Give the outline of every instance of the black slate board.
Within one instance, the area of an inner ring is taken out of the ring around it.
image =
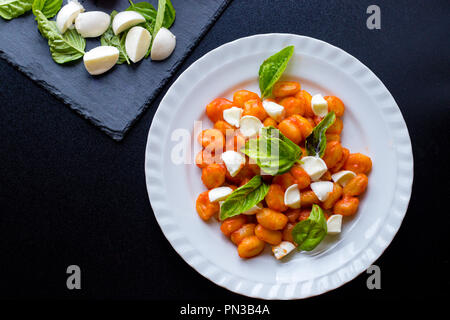
[[[147,59],[137,64],[127,65],[118,65],[104,75],[93,77],[86,72],[82,60],[67,65],[58,65],[51,58],[47,42],[39,33],[32,13],[28,13],[11,21],[6,21],[0,18],[0,56],[5,59],[66,103],[73,109],[89,120],[114,139],[119,140],[123,139],[124,135],[139,116],[149,105],[166,82],[231,0],[171,0],[176,10],[176,20],[170,30],[177,36],[177,45],[174,52],[167,60],[159,62],[153,62]],[[129,5],[128,0],[102,0],[98,1],[81,1],[86,10],[101,10],[109,13],[114,9],[120,11],[126,9]],[[88,39],[86,51],[100,44],[99,39]],[[153,5],[157,7],[157,0],[149,0]]]

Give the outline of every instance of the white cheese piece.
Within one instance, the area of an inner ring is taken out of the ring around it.
[[[242,214],[249,215],[255,215],[259,210],[263,208],[263,205],[260,203],[257,204],[250,209],[242,213]]]
[[[84,12],[84,8],[78,1],[74,0],[75,1],[70,1],[64,6],[61,9],[58,13],[56,17],[56,25],[58,30],[61,34],[65,33],[68,28],[72,26],[79,13]]]
[[[97,37],[102,35],[108,28],[110,24],[110,16],[104,12],[98,11],[90,11],[92,12],[79,13],[75,21],[75,27],[77,31],[82,37],[86,38]]]
[[[301,159],[301,166],[307,173],[311,178],[314,182],[315,181],[319,180],[322,175],[326,172],[328,168],[327,168],[326,164],[320,157],[306,156]]]
[[[237,152],[233,151],[227,151],[223,153],[222,153],[221,157],[229,173],[232,177],[236,176],[241,169],[245,164],[246,160],[244,156],[241,154]]]
[[[286,256],[287,255],[295,249],[295,245],[288,241],[282,241],[279,245],[275,246],[272,246],[272,251],[276,259],[279,260]]]
[[[175,48],[176,44],[176,37],[168,29],[164,28],[160,28],[154,39],[151,50],[151,60],[163,60],[170,56]]]
[[[310,186],[312,190],[316,195],[319,200],[323,202],[324,201],[329,197],[330,192],[334,191],[333,190],[333,183],[329,181],[321,181],[317,182],[313,182]]]
[[[354,172],[346,170],[343,170],[331,175],[333,181],[345,187],[348,182],[354,177],[357,175]]]
[[[127,34],[125,44],[125,48],[128,55],[131,61],[135,63],[143,59],[147,52],[150,46],[151,40],[151,36],[148,30],[144,28],[139,26],[135,26],[130,29]]]
[[[252,116],[245,116],[240,119],[240,131],[244,137],[251,137],[258,134],[260,130],[263,126],[262,122],[256,117]]]
[[[264,100],[262,103],[263,107],[268,115],[272,118],[278,122],[280,122],[281,121],[285,110],[283,106],[271,101]]]
[[[145,22],[145,18],[139,13],[135,11],[125,11],[118,13],[114,18],[112,24],[112,28],[115,35],[116,35],[140,23],[141,23]]]
[[[317,94],[312,97],[311,102],[311,107],[314,114],[320,117],[324,117],[327,115],[328,111],[328,104],[321,94]]]
[[[98,75],[103,73],[107,71],[113,67],[116,63],[119,57],[119,51],[116,47],[110,46],[98,46],[85,53],[83,60],[86,68],[88,72],[92,75]]]
[[[327,221],[327,233],[331,235],[334,235],[340,233],[341,231],[342,220],[343,216],[338,214],[336,214],[330,216]]]
[[[212,202],[224,200],[234,191],[229,187],[217,187],[219,188],[210,189],[208,193],[209,201]]]
[[[297,184],[293,184],[286,189],[284,196],[284,201],[285,205],[291,208],[297,209],[300,208],[300,192]]]
[[[226,122],[233,126],[239,129],[241,116],[242,115],[243,109],[238,107],[232,107],[228,109],[225,109],[223,112],[223,117]]]

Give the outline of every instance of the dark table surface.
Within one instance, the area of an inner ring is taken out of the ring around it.
[[[341,48],[358,58],[381,79],[397,101],[410,131],[415,161],[415,179],[409,208],[401,228],[389,247],[375,263],[381,268],[382,290],[367,290],[365,273],[338,289],[307,301],[370,299],[427,298],[442,296],[449,285],[448,215],[446,204],[449,198],[449,155],[448,150],[450,110],[450,5],[449,1],[376,1],[381,10],[381,30],[369,30],[366,26],[366,9],[373,1],[304,1],[234,0],[185,63],[181,70],[121,143],[113,141],[4,61],[0,61],[0,296],[4,298],[99,298],[192,301],[254,301],[225,290],[199,275],[178,256],[163,235],[153,215],[147,196],[144,175],[144,153],[148,130],[158,103],[174,79],[193,62],[209,51],[224,43],[253,34],[273,32],[295,33],[318,38]],[[69,291],[66,287],[66,267],[73,263],[82,268],[82,289]]]

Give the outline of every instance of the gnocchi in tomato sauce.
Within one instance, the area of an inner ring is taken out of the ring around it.
[[[295,81],[278,81],[273,87],[271,99],[263,99],[257,93],[242,89],[234,92],[232,100],[217,97],[206,106],[206,114],[213,124],[211,128],[202,131],[198,137],[198,142],[203,148],[196,158],[196,164],[201,172],[201,179],[207,191],[202,192],[197,198],[196,207],[199,217],[205,221],[214,218],[219,221],[222,234],[236,246],[238,255],[245,259],[254,257],[262,253],[266,245],[271,246],[276,259],[280,259],[299,246],[292,235],[295,225],[308,219],[314,206],[319,206],[325,218],[327,234],[335,234],[341,231],[342,217],[356,215],[360,201],[359,197],[366,191],[368,184],[368,176],[372,167],[371,157],[358,152],[353,153],[341,143],[341,135],[344,129],[345,106],[342,100],[334,96],[318,97],[302,89],[300,83]],[[261,133],[261,128],[275,128],[285,137],[300,147],[301,155],[296,163],[287,171],[281,174],[268,175],[241,150],[250,139],[257,139]],[[244,187],[257,175],[261,175],[263,184],[267,185],[266,195],[258,204],[239,214],[220,220],[221,207],[226,200]],[[332,112],[335,117],[333,123],[325,130],[326,143],[322,157],[308,154],[305,144],[306,140],[321,122],[326,114]]]

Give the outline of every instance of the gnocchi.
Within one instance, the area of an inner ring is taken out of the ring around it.
[[[263,252],[266,245],[276,246],[285,241],[297,246],[292,233],[297,224],[310,218],[311,213],[315,205],[321,206],[325,219],[333,215],[350,216],[356,214],[359,206],[359,196],[366,191],[368,184],[368,175],[372,167],[372,160],[367,156],[360,153],[352,153],[341,144],[341,137],[344,127],[343,117],[345,110],[344,102],[335,96],[324,96],[329,112],[333,111],[336,116],[325,132],[326,142],[322,159],[325,166],[320,177],[315,175],[313,168],[304,169],[301,162],[303,157],[308,156],[306,160],[314,155],[308,154],[305,140],[313,133],[314,129],[324,118],[314,114],[311,105],[312,95],[303,89],[297,81],[279,81],[273,86],[272,93],[273,99],[266,99],[284,107],[280,117],[269,116],[264,107],[263,100],[257,93],[242,89],[234,92],[231,100],[220,98],[215,99],[206,106],[206,114],[213,123],[213,128],[202,131],[197,140],[203,150],[196,155],[195,164],[202,170],[201,178],[206,188],[211,189],[223,186],[242,189],[252,182],[254,177],[261,176],[261,180],[267,187],[266,193],[254,207],[221,221],[221,231],[237,248],[238,255],[245,259],[252,258]],[[231,175],[226,166],[221,161],[220,154],[227,151],[240,153],[248,140],[259,137],[249,137],[241,133],[240,127],[232,125],[223,119],[223,111],[233,107],[242,109],[242,116],[250,116],[258,118],[262,126],[277,128],[281,134],[300,147],[302,153],[297,162],[285,172],[273,176],[265,174],[247,155],[237,174]],[[221,204],[209,201],[207,190],[198,196],[195,207],[201,219],[207,221],[215,215],[220,220]],[[284,201],[286,189],[296,184],[300,194],[300,209],[288,208]],[[311,187],[311,182],[326,181],[333,188],[326,197],[319,197]],[[334,174],[346,170],[354,173],[345,184],[333,180]]]

